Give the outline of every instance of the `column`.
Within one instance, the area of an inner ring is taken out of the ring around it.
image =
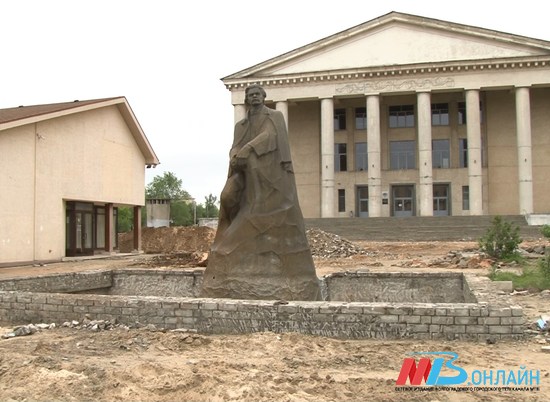
[[[334,106],[332,98],[321,99],[321,217],[335,217],[335,198],[334,175]]]
[[[237,104],[235,105],[234,106],[234,122],[235,124],[246,117],[246,106],[243,104]]]
[[[468,176],[470,215],[483,215],[482,173],[482,158],[481,135],[480,106],[480,97],[479,90],[476,89],[466,90],[465,96],[466,102],[466,118],[468,162]]]
[[[133,217],[133,241],[134,251],[142,252],[141,251],[141,233],[142,229],[141,224],[141,206],[134,206]]]
[[[113,224],[114,218],[113,220],[114,215],[113,213],[114,209],[112,203],[106,203],[105,206],[105,224],[104,222],[105,251],[109,253],[112,253],[114,249],[114,240],[111,233],[114,233],[113,227],[114,223]]]
[[[528,87],[520,87],[515,90],[516,100],[517,150],[518,154],[518,169],[519,191],[519,213],[523,215],[534,213],[533,202],[532,165],[531,123],[530,106],[530,92]]]
[[[286,101],[277,101],[276,104],[276,110],[281,112],[283,114],[286,125],[287,131],[288,133],[288,102]]]
[[[367,136],[368,158],[368,171],[369,217],[382,217],[381,176],[381,144],[380,121],[380,98],[377,93],[376,95],[368,95],[366,99],[367,121]]]
[[[417,92],[417,98],[418,120],[418,149],[419,159],[418,163],[419,177],[419,212],[420,216],[433,216],[433,187],[432,164],[432,150],[431,119],[431,97],[429,92]]]

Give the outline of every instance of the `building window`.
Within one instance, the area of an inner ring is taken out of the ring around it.
[[[415,123],[414,112],[414,105],[399,105],[395,106],[389,106],[389,127],[391,128],[410,127],[414,127]]]
[[[338,212],[344,212],[346,211],[345,204],[345,189],[338,189]]]
[[[466,103],[464,102],[458,102],[458,124],[461,125],[465,125],[467,122],[466,107]],[[480,101],[480,123],[484,122],[483,121],[483,113],[482,104]]]
[[[470,209],[469,190],[469,186],[462,186],[462,209],[464,210],[468,210]]]
[[[344,109],[335,109],[334,112],[334,130],[336,131],[341,130],[345,130],[346,128],[346,110]]]
[[[336,172],[345,171],[347,171],[347,144],[345,143],[339,143],[335,144],[335,154],[334,152],[335,159],[334,163],[335,169]]]
[[[448,139],[441,139],[439,140],[432,140],[432,168],[450,168],[450,143]]]
[[[449,108],[448,103],[438,103],[434,104],[431,104],[432,126],[444,126],[449,125]]]
[[[468,144],[467,139],[463,138],[459,138],[459,167],[462,168],[467,168],[468,166]]]
[[[355,129],[358,130],[366,130],[367,126],[366,112],[366,108],[365,107],[361,107],[359,108],[355,108]]]
[[[458,102],[458,124],[461,125],[465,125],[466,123],[466,103],[464,102]]]
[[[416,169],[415,154],[415,141],[390,141],[390,169],[394,170],[405,169]]]
[[[368,171],[368,148],[366,142],[360,142],[355,144],[355,159],[356,171]]]

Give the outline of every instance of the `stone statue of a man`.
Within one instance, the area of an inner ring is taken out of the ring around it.
[[[263,88],[253,84],[246,89],[245,102],[248,107],[247,117],[235,125],[234,140],[230,153],[230,162],[228,178],[221,195],[220,216],[217,232],[209,257],[203,280],[202,296],[248,299],[320,300],[320,289],[307,239],[302,215],[298,201],[285,121],[281,112],[269,108],[264,105],[266,94]]]

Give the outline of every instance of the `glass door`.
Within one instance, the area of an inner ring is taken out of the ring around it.
[[[433,216],[447,216],[450,214],[449,207],[449,186],[446,184],[434,184],[433,187]]]
[[[392,201],[393,216],[398,217],[409,217],[414,215],[414,186],[410,185],[400,185],[392,187],[392,195],[393,203]]]
[[[93,204],[72,202],[67,202],[66,219],[66,255],[71,256],[92,255],[94,248],[94,221]]]
[[[358,208],[357,206],[358,216],[361,217],[368,217],[368,187],[364,186],[360,187],[357,187],[357,200]]]

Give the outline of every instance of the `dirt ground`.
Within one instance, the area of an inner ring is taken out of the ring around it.
[[[235,336],[207,335],[184,332],[164,331],[152,328],[121,328],[96,332],[90,330],[58,327],[40,331],[32,335],[0,340],[0,401],[341,401],[550,401],[550,354],[543,351],[549,333],[536,330],[532,324],[543,314],[550,314],[550,299],[540,294],[526,292],[512,296],[517,304],[523,306],[529,332],[522,341],[499,341],[492,343],[467,341],[371,340],[341,340],[290,333],[283,334],[263,333]],[[540,370],[540,391],[478,391],[459,392],[441,389],[429,392],[397,391],[395,384],[404,358],[411,352],[424,352],[451,351],[460,355],[455,364],[470,373],[474,371],[518,371],[522,365],[528,370]],[[319,276],[332,272],[349,270],[420,271],[427,272],[458,270],[486,276],[490,268],[483,259],[473,264],[459,266],[450,258],[459,251],[474,253],[476,243],[458,242],[403,243],[392,242],[370,243],[348,243],[338,248],[357,247],[353,254],[345,257],[314,257]],[[200,266],[206,249],[196,245],[189,247],[182,243],[166,253],[157,248],[154,254],[147,254],[52,264],[41,267],[0,268],[0,278],[77,270],[122,268],[126,266],[163,266],[174,269]],[[0,327],[0,335],[12,331],[13,327]],[[207,242],[212,238],[203,234]]]

